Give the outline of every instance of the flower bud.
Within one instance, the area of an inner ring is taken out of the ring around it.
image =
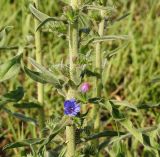
[[[82,82],[81,88],[81,92],[85,93],[88,92],[91,86],[90,85],[88,82],[84,82],[83,84]]]

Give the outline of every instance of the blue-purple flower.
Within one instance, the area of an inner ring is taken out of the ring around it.
[[[90,87],[91,87],[89,83],[88,82],[84,82],[83,84],[82,82],[81,88],[81,92],[86,93],[88,90],[89,92]]]
[[[76,116],[80,111],[80,105],[78,104],[74,98],[73,99],[67,100],[64,102],[64,114],[65,114],[69,116]]]

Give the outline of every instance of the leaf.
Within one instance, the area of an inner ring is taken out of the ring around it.
[[[129,13],[125,13],[125,14],[113,21],[114,22],[120,21],[129,16],[131,14]]]
[[[61,84],[60,84],[59,80],[58,80],[54,77],[52,77],[54,76],[47,73],[41,72],[39,72],[33,71],[24,66],[24,70],[27,75],[32,79],[37,82],[39,82],[43,84],[48,83],[52,84],[53,85],[57,88],[60,89],[58,88],[62,88]]]
[[[5,145],[3,148],[3,150],[15,148],[28,146],[32,145],[41,144],[44,140],[45,139],[34,138],[32,139],[27,139],[20,141],[19,141]]]
[[[64,97],[66,97],[67,94],[65,90],[63,88],[61,89],[57,89],[58,93]]]
[[[93,140],[98,138],[105,137],[110,137],[122,135],[127,134],[125,132],[121,132],[108,130],[105,130],[105,131],[91,135],[86,138],[85,137],[85,141]]]
[[[152,104],[154,105],[148,104],[140,104],[136,106],[138,109],[143,109],[156,108],[160,108],[160,103],[156,104]]]
[[[6,100],[12,102],[16,102],[20,101],[23,97],[24,96],[24,92],[23,87],[19,87],[15,90],[11,91],[10,92],[5,94],[2,96],[2,100]]]
[[[105,52],[104,55],[104,57],[108,59],[108,60],[118,53],[119,50],[122,49],[126,48],[129,44],[129,42],[125,42],[125,43],[118,47],[109,52]]]
[[[72,81],[73,81],[75,85],[79,85],[81,82],[81,76],[80,78],[81,74],[81,68],[76,67],[76,68],[71,70],[71,76],[70,77]]]
[[[45,78],[44,76],[43,78],[43,74],[35,71],[33,71],[24,66],[24,70],[27,75],[32,79],[37,82],[39,82],[43,84],[47,83],[46,79]]]
[[[8,109],[4,107],[3,106],[3,110],[6,112],[10,115],[21,120],[25,122],[29,122],[35,125],[37,125],[37,121],[35,119],[28,117],[27,117],[23,114],[15,112],[14,113]]]
[[[68,118],[67,120],[65,116],[54,128],[54,129],[50,134],[44,141],[40,146],[38,152],[40,153],[44,147],[45,146],[49,144],[57,134],[65,128],[68,124]]]
[[[27,60],[38,70],[40,71],[38,72],[45,73],[47,75],[52,76],[53,77],[51,72],[46,69],[46,68],[41,65],[37,63],[36,62],[34,59],[30,58]]]
[[[0,82],[7,80],[14,77],[19,71],[20,69],[20,62],[22,55],[23,54],[20,54],[14,57],[10,60],[0,65]]]
[[[142,133],[138,130],[135,128],[134,127],[132,123],[129,119],[124,119],[126,120],[119,121],[122,126],[126,128],[124,129],[128,129],[126,130],[131,133],[135,138],[136,139],[143,144],[144,144],[143,141]]]
[[[25,102],[21,103],[17,104],[19,103],[15,104],[12,105],[17,108],[28,109],[41,108],[43,107],[40,105],[40,104],[32,102]]]
[[[51,17],[43,13],[37,9],[31,4],[30,3],[29,8],[30,10],[33,15],[41,22],[43,22],[38,26],[37,30],[38,29],[43,25],[46,23],[46,24],[47,28],[48,28],[53,31],[56,31],[57,33],[57,31],[61,33],[65,33],[64,32],[66,29],[65,24],[64,26],[65,20],[61,18],[59,18],[59,19],[54,17]],[[49,21],[47,20],[48,18],[49,20]],[[53,19],[54,18],[54,22]],[[49,22],[47,23],[45,22]]]
[[[134,135],[130,132],[128,133],[127,133],[118,137],[115,137],[110,140],[111,139],[108,139],[100,144],[99,146],[99,150],[103,149],[104,147],[112,145],[114,143],[116,143],[120,141],[120,140],[124,140],[124,139],[132,137]],[[144,134],[155,131],[155,130],[159,130],[160,129],[160,125],[156,126],[149,127],[143,128],[141,128],[137,130],[135,131],[137,131],[143,135]],[[144,138],[144,136],[141,137]],[[145,139],[142,140],[145,141]]]
[[[30,58],[28,60],[40,73],[41,78],[44,78],[45,79],[47,83],[51,83],[51,84],[55,85],[56,88],[62,88],[62,86],[60,80],[59,80],[53,76],[53,74],[51,72],[41,65],[37,63],[36,62],[34,59]]]
[[[6,41],[7,31],[10,31],[8,30],[13,29],[13,26],[7,26],[3,28],[0,32],[0,48],[6,46]]]
[[[142,134],[144,144],[151,147],[150,137],[145,134]]]
[[[31,12],[38,20],[42,22],[43,21],[47,19],[48,17],[49,19],[49,16],[43,13],[38,10],[31,4],[29,4],[29,8]]]
[[[14,117],[26,122],[30,122],[34,124],[35,125],[37,125],[37,121],[35,119],[28,117],[27,118],[24,114],[18,113],[14,112],[16,113],[13,113],[13,115]]]
[[[111,102],[115,104],[115,105],[127,107],[131,109],[133,109],[137,111],[137,106],[133,105],[126,101],[110,100],[109,101]]]
[[[0,47],[0,50],[12,50],[16,49],[17,51],[18,47],[19,46],[2,46],[4,47]]]
[[[24,91],[22,87],[18,87],[16,90],[12,91],[9,92],[5,94],[1,97],[0,98],[0,108],[4,106],[2,105],[4,105],[9,102],[16,102],[20,101],[23,97],[24,95]]]
[[[88,99],[88,103],[99,104],[101,102],[103,102],[103,98],[99,97],[93,97],[95,98],[90,98]]]
[[[110,113],[115,120],[122,120],[126,118],[123,112],[122,114],[122,111],[119,111],[119,110],[112,101],[106,101],[108,102],[104,104],[103,102],[102,105],[102,106],[106,108],[108,110],[109,110]]]
[[[88,34],[90,31],[89,26],[90,24],[90,20],[87,14],[82,13],[79,15],[79,19],[80,29],[81,27],[80,32],[82,32]],[[84,30],[84,27],[88,27],[86,28]],[[83,29],[82,30],[82,28],[83,28]]]
[[[84,5],[79,9],[84,9],[93,10],[97,10],[102,11],[103,10],[108,12],[113,11],[115,11],[115,8],[114,7],[110,7],[106,6],[105,7],[96,5]]]
[[[120,36],[116,35],[107,35],[109,36],[104,36],[100,37],[100,36],[93,37],[86,41],[83,41],[82,44],[83,45],[87,46],[88,45],[91,43],[102,42],[116,40],[128,40],[128,36],[126,35],[118,35]]]
[[[89,77],[95,77],[100,78],[100,74],[96,72],[92,71],[88,69],[84,69],[81,74],[81,77],[84,77],[85,75]]]
[[[69,65],[67,65],[60,63],[62,64],[55,64],[50,67],[50,69],[53,73],[58,75],[62,75],[67,78],[71,77],[70,76],[70,70]]]
[[[67,22],[65,19],[54,17],[49,17],[47,18],[39,24],[37,28],[36,27],[36,32],[38,30],[44,25],[48,22],[53,21],[60,21],[64,23],[68,23]]]

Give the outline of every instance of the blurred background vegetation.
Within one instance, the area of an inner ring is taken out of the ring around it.
[[[109,62],[105,73],[103,79],[106,85],[104,91],[107,96],[118,100],[126,100],[134,104],[155,104],[160,102],[160,84],[157,83],[153,84],[151,82],[155,77],[160,76],[160,0],[115,0],[109,3],[117,8],[117,13],[113,16],[111,18],[119,17],[125,13],[130,13],[130,15],[121,21],[113,23],[109,23],[107,34],[112,35],[126,34],[130,36],[129,44],[124,48],[117,51],[116,55],[114,55]],[[22,46],[27,42],[32,43],[33,41],[34,27],[33,18],[28,8],[29,0],[0,0],[0,30],[6,26],[13,26],[12,30],[8,30],[6,38],[4,42],[6,46]],[[2,152],[2,147],[9,142],[19,139],[22,139],[30,134],[32,137],[36,137],[37,130],[30,124],[28,124],[27,129],[24,130],[26,124],[20,125],[18,120],[14,119],[0,111],[0,152],[0,156],[7,157],[11,156],[11,154],[18,154],[17,149],[10,150],[6,153]],[[44,54],[43,61],[43,65],[50,65],[64,61],[66,61],[68,49],[66,41],[58,37],[52,33],[44,32],[42,34],[42,50]],[[36,84],[30,79],[22,74],[9,81],[0,84],[0,95],[20,85],[24,86],[25,92],[25,100],[32,100],[36,99]],[[45,87],[45,109],[48,117],[56,114],[59,115],[63,113],[62,106],[63,108],[62,98],[58,97],[56,91],[49,85]],[[64,6],[57,0],[42,0],[40,7],[41,11],[51,16],[56,16],[61,15]],[[17,54],[17,48],[10,50],[0,49],[0,63],[3,63],[7,59]],[[111,50],[117,46],[111,42],[102,44],[104,51]],[[34,57],[34,51],[26,49],[25,55]],[[143,123],[145,117],[148,113],[145,112],[139,117],[139,121]],[[153,113],[158,118],[159,109],[149,112],[151,118]],[[36,111],[25,111],[25,114],[31,114],[35,116]],[[152,123],[152,119],[148,119],[148,123]]]

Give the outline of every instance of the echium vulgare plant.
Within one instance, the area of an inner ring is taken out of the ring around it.
[[[0,78],[2,82],[12,77],[17,74],[20,68],[32,79],[38,83],[38,104],[33,102],[17,104],[14,104],[14,107],[25,108],[38,108],[40,111],[40,117],[38,122],[31,118],[21,114],[12,113],[9,109],[7,109],[4,105],[8,103],[16,103],[22,99],[24,94],[23,88],[21,87],[2,96],[0,107],[9,114],[24,121],[33,123],[40,126],[42,134],[39,138],[26,139],[9,144],[4,147],[4,150],[20,147],[30,147],[30,152],[27,156],[39,157],[52,156],[63,157],[61,156],[72,157],[105,156],[107,154],[114,157],[122,156],[126,156],[127,149],[130,149],[125,139],[131,140],[131,136],[135,138],[137,149],[140,144],[153,153],[154,156],[159,156],[159,146],[157,137],[159,132],[160,125],[151,126],[146,128],[141,128],[134,118],[128,115],[138,115],[140,109],[148,109],[152,106],[144,105],[135,106],[124,101],[120,102],[116,100],[107,99],[103,93],[103,76],[105,69],[105,61],[108,61],[113,54],[111,53],[103,52],[102,44],[108,41],[117,40],[127,40],[127,36],[123,35],[106,35],[107,26],[114,21],[110,21],[112,14],[115,10],[115,8],[107,5],[107,0],[62,0],[58,3],[65,5],[61,17],[51,17],[38,10],[38,0],[34,0],[35,3],[28,6],[35,19],[35,39],[36,61],[29,57],[27,61],[37,70],[30,70],[26,65],[26,59],[23,54],[23,49],[27,47],[21,48],[19,54],[7,62],[1,65]],[[68,45],[68,50],[69,62],[65,64],[53,65],[48,69],[42,66],[41,42],[40,29],[42,32],[44,27],[45,27],[67,41]],[[45,122],[44,117],[45,106],[43,104],[43,84],[48,84],[52,84],[59,94],[64,97],[64,116],[60,119],[51,119]],[[106,114],[106,121],[102,124],[110,123],[111,129],[102,130],[101,123],[101,110]],[[117,21],[126,17],[126,15],[122,15]],[[63,131],[65,132],[65,136],[63,135]]]

